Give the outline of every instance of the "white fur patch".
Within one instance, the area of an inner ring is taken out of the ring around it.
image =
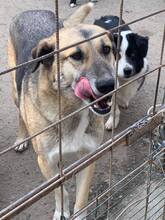
[[[94,3],[93,2],[89,2],[88,5],[91,9],[92,8],[94,7]]]
[[[97,148],[97,145],[95,139],[90,134],[86,134],[85,132],[89,123],[88,115],[89,113],[89,109],[86,109],[86,110],[82,112],[82,114],[80,122],[75,132],[72,133],[72,135],[64,137],[62,141],[62,148],[63,154],[68,153],[74,152],[78,152],[83,149],[88,151],[92,151]],[[54,160],[54,156],[55,158],[59,153],[59,149],[58,147],[54,147],[48,154],[48,156],[50,160]],[[99,142],[98,145],[100,144]]]
[[[72,3],[70,5],[71,8],[78,6],[76,4]]]
[[[122,40],[120,48],[120,52],[121,58],[119,59],[118,66],[118,75],[120,78],[124,78],[124,68],[134,68],[127,62],[126,55],[126,51],[128,47],[128,42],[126,36],[127,35],[130,33],[133,33],[130,31],[123,31],[122,33],[121,31]]]
[[[21,152],[25,151],[28,147],[28,141],[25,142],[21,144],[16,147],[15,148],[16,153],[17,152]],[[21,138],[18,138],[15,143],[15,145],[23,141],[25,139]]]
[[[103,23],[109,23],[113,20],[111,19],[107,20]]]

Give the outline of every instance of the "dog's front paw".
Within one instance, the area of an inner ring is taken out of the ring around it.
[[[60,212],[56,210],[53,217],[53,220],[65,220],[69,219],[70,215],[69,213],[64,212],[64,216],[62,219],[61,214],[61,212]]]
[[[21,152],[25,151],[28,147],[28,141],[25,142],[15,147],[15,151],[17,152]],[[24,140],[22,139],[20,139],[20,138],[16,140],[15,145],[20,143],[20,142]]]
[[[105,124],[105,128],[108,130],[112,130],[113,124],[113,118],[111,115],[106,122]],[[115,123],[114,128],[118,128],[117,127],[119,123],[119,117],[116,117],[115,119]]]

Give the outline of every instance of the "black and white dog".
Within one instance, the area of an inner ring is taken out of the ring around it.
[[[148,71],[148,63],[146,58],[148,50],[148,37],[141,36],[137,34],[132,32],[129,26],[125,26],[121,28],[120,45],[119,57],[118,68],[118,74],[119,86],[120,86],[132,79],[138,74],[142,74]],[[143,78],[124,87],[117,92],[117,99],[115,124],[115,128],[118,126],[120,117],[120,111],[118,107],[127,108],[131,99],[132,99],[143,84],[145,78]],[[95,20],[94,24],[102,27],[110,31],[113,28],[119,26],[119,18],[116,16],[104,16],[99,19]],[[111,111],[111,114],[105,125],[108,130],[112,129],[113,121],[113,115]],[[117,45],[117,38],[118,36],[117,31],[111,31],[113,36],[115,44]],[[112,101],[112,110],[114,107],[114,101]],[[121,22],[124,23],[124,21]]]

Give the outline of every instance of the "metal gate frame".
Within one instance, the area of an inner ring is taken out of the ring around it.
[[[0,72],[0,76],[1,76],[19,68],[45,59],[53,55],[57,55],[58,82],[59,94],[58,93],[59,107],[59,120],[42,130],[25,139],[25,140],[11,146],[0,152],[0,156],[1,156],[12,150],[19,145],[37,136],[55,126],[59,126],[59,137],[61,141],[61,135],[62,137],[61,128],[61,123],[65,120],[108,96],[114,94],[119,90],[124,87],[139,79],[147,76],[156,71],[158,71],[157,79],[155,87],[155,93],[153,106],[146,116],[116,135],[114,130],[115,118],[113,122],[112,136],[109,140],[102,144],[98,149],[82,158],[69,166],[65,169],[63,169],[62,147],[60,141],[59,148],[60,159],[59,174],[47,181],[46,181],[7,207],[0,211],[0,219],[3,220],[12,218],[31,205],[46,195],[57,187],[61,186],[61,192],[63,183],[77,173],[110,151],[110,157],[112,156],[111,153],[114,147],[121,145],[130,145],[140,138],[147,134],[149,136],[152,147],[155,143],[153,141],[153,136],[155,129],[164,123],[165,117],[165,102],[164,104],[165,94],[161,104],[157,106],[157,101],[158,93],[161,71],[165,66],[163,62],[163,57],[165,41],[165,25],[164,27],[160,59],[160,65],[151,70],[146,73],[141,75],[119,87],[117,87],[118,55],[117,56],[115,83],[115,90],[105,95],[93,102],[75,111],[61,119],[60,83],[60,74],[59,53],[76,45],[85,43],[87,41],[92,40],[108,33],[107,31],[104,32],[86,40],[81,41],[59,50],[59,27],[57,30],[56,35],[57,41],[56,50],[48,54],[43,56],[18,65],[12,68]],[[123,184],[120,189],[131,181],[147,168],[147,181],[146,194],[143,199],[146,201],[144,207],[145,209],[143,219],[147,219],[148,206],[151,201],[149,201],[150,196],[154,190],[156,190],[160,183],[164,182],[165,178],[165,158],[165,146],[157,151],[150,150],[147,160],[114,185],[109,184],[108,188],[94,199],[84,208],[69,218],[73,219],[86,209],[95,204],[96,204],[96,210],[102,203],[98,205],[98,203],[105,195],[109,195],[107,201],[111,198],[113,194],[110,194],[114,188]],[[163,165],[161,168],[164,176],[151,192],[151,171],[158,157],[160,161],[160,155],[163,156]],[[119,49],[119,44],[120,28],[143,20],[165,12],[165,9],[155,12],[124,24],[121,23],[123,12],[123,6],[124,0],[120,0],[120,25],[112,30],[118,30],[118,38],[117,49]],[[120,219],[125,211],[133,205],[141,201],[142,199],[135,201],[122,210],[115,220]],[[56,9],[55,11],[57,27],[59,23],[58,8],[58,0],[55,0]],[[164,202],[162,209],[161,220],[165,219],[165,195],[164,197]],[[115,108],[114,110],[114,116],[115,114]],[[124,182],[128,179],[126,183]]]

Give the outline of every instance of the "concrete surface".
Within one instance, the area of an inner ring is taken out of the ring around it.
[[[0,158],[0,209],[2,209],[34,188],[44,181],[44,180],[38,168],[32,148],[30,148],[21,155],[11,151]],[[54,1],[52,0],[1,0],[0,9],[0,71],[7,69],[7,54],[6,50],[9,24],[13,16],[25,10],[34,9],[49,9],[54,11]],[[18,127],[18,123],[17,110],[14,105],[11,96],[10,73],[1,77],[0,84],[0,151],[13,144],[15,140]],[[113,177],[112,181],[115,182],[125,175],[143,161],[148,151],[148,141],[145,139],[130,147],[119,147],[113,151]],[[146,114],[146,112],[153,102],[157,72],[155,72],[148,77],[142,89],[132,101],[130,107],[122,113],[122,118],[117,132],[125,128]],[[148,57],[151,69],[159,64],[160,51],[162,39],[163,26],[165,21],[165,15],[161,14],[142,21],[131,26],[134,31],[144,35],[149,36],[150,41]],[[165,8],[165,0],[125,0],[124,9],[124,19],[126,22]],[[54,207],[53,193],[50,194],[13,219],[17,220],[47,220],[52,218]],[[109,172],[109,161],[108,156],[104,156],[98,163],[91,191],[91,198],[104,190],[108,186]],[[119,0],[99,0],[92,12],[87,20],[88,23],[93,22],[94,18],[98,18],[102,15],[111,14],[118,15],[119,11]],[[60,12],[60,17],[65,18],[75,10],[68,7],[69,0],[59,0]],[[164,84],[164,76],[165,72],[163,69],[160,85],[158,101],[161,101]],[[68,185],[70,192],[75,192],[73,181],[69,181]],[[143,178],[136,182],[135,186],[142,183]],[[110,132],[106,132],[105,139],[111,136]],[[87,0],[79,0],[78,3],[82,4],[88,1]],[[98,219],[105,219],[107,215],[103,215]],[[73,207],[73,199],[72,197],[71,210]],[[109,218],[113,220],[114,216]],[[92,220],[92,217],[87,218]]]

